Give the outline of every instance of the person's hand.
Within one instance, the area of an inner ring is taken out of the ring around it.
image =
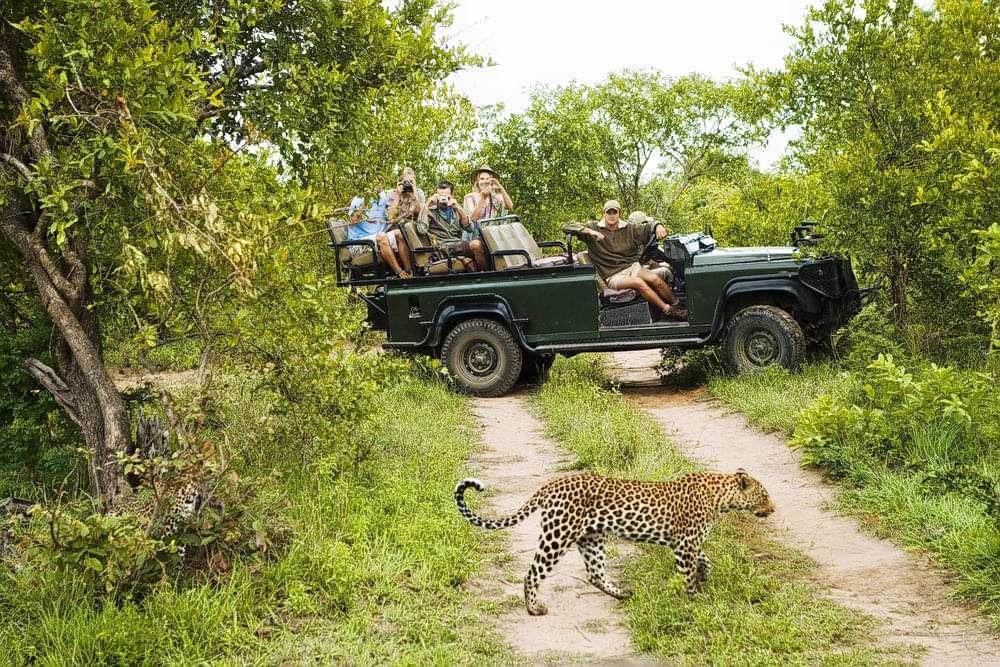
[[[480,184],[480,192],[484,194],[489,194],[492,190],[492,181],[493,180]]]
[[[657,224],[655,228],[655,232],[657,240],[663,240],[667,236],[667,232],[663,224]]]
[[[458,206],[458,202],[456,198],[452,196],[449,196],[449,198],[447,202],[447,207],[456,207]]]
[[[589,228],[585,228],[588,236],[599,242],[604,240],[604,234],[598,231]]]
[[[491,190],[502,189],[502,187],[499,182],[497,178],[492,178],[490,182],[490,186]]]
[[[403,190],[403,184],[402,182],[398,182],[395,189],[396,192],[398,197],[402,196]]]

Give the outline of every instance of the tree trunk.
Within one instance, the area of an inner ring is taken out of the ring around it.
[[[116,454],[131,449],[131,435],[125,406],[103,363],[100,328],[90,291],[85,257],[66,274],[60,271],[54,279],[50,269],[46,270],[45,261],[50,256],[44,244],[28,232],[23,222],[32,215],[30,211],[11,211],[17,204],[11,203],[0,215],[0,229],[20,252],[29,270],[44,305],[58,331],[59,337],[56,348],[59,373],[34,359],[26,361],[25,367],[36,380],[52,393],[56,401],[81,428],[90,457],[89,468],[92,494],[107,506],[114,504],[115,499],[130,488]],[[62,289],[54,283],[61,279]]]
[[[125,406],[103,363],[100,328],[91,291],[87,260],[88,240],[83,220],[68,231],[65,246],[50,248],[51,213],[30,193],[36,177],[34,166],[53,159],[45,123],[32,123],[26,128],[16,119],[33,100],[21,69],[25,61],[24,50],[29,43],[5,21],[0,21],[0,95],[4,100],[5,117],[0,118],[0,166],[5,171],[4,190],[1,194],[0,231],[21,254],[43,304],[58,331],[57,354],[59,373],[35,360],[27,360],[26,369],[50,392],[82,430],[90,457],[89,463],[92,494],[108,507],[129,488],[116,453],[131,450],[131,436]],[[92,165],[92,177],[81,182],[83,194],[69,203],[69,212],[83,217],[85,205],[104,193],[97,163]]]

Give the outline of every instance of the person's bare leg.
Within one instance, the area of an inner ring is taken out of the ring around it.
[[[636,277],[624,277],[618,279],[615,284],[615,289],[633,289],[637,290],[644,300],[650,303],[660,311],[666,309],[666,304],[660,297],[653,288],[640,278]]]
[[[483,243],[478,239],[469,240],[469,245],[474,255],[474,259],[477,266],[477,270],[482,271],[486,270],[489,266],[489,261]]]
[[[412,261],[409,249],[405,242],[401,231],[397,229],[392,231],[396,238],[399,257],[404,268],[412,273]]]
[[[381,255],[394,273],[398,274],[400,270],[400,265],[391,246],[385,233],[380,232],[376,234],[376,241]]]
[[[674,305],[678,304],[678,300],[664,280],[657,274],[644,268],[637,272],[637,277],[641,279],[656,291],[663,299],[667,303]]]

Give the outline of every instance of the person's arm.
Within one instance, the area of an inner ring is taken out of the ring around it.
[[[475,192],[469,194],[474,197],[474,207],[472,208],[471,217],[476,220],[480,220],[488,198],[488,194],[481,191]]]
[[[462,206],[452,197],[450,200],[450,205],[458,212],[461,227],[467,229],[471,228],[471,219]]]
[[[429,235],[429,229],[428,220],[431,201],[427,199],[421,208],[416,224],[416,228],[419,234],[424,235]]]
[[[399,222],[399,213],[402,191],[402,184],[397,184],[396,189],[388,194],[388,198],[387,217],[389,222]]]
[[[575,235],[580,238],[586,240],[589,238],[598,241],[603,241],[604,237],[603,233],[586,226],[584,223],[574,222],[568,222],[563,225],[562,229],[563,233]]]
[[[496,178],[493,178],[491,182],[493,188],[499,191],[502,197],[504,206],[509,212],[513,212],[513,203],[509,195],[504,188]]]

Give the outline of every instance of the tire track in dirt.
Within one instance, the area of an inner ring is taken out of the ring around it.
[[[500,616],[500,629],[514,649],[534,663],[558,664],[594,661],[601,664],[638,665],[647,663],[635,655],[616,600],[594,588],[585,579],[585,568],[578,550],[572,549],[559,562],[550,576],[541,584],[540,597],[548,606],[548,615],[538,617],[529,616],[524,608],[522,582],[538,542],[540,531],[540,513],[536,512],[524,522],[505,531],[509,537],[509,551],[514,557],[514,564],[496,564],[476,586],[486,595],[497,598],[518,597],[520,604]],[[471,405],[485,450],[473,458],[471,464],[476,476],[487,486],[487,507],[479,513],[491,518],[512,515],[539,487],[552,478],[572,473],[558,470],[570,460],[556,443],[542,435],[543,425],[528,412],[522,399],[516,395],[472,400]],[[611,558],[612,577],[620,577],[615,560]],[[516,576],[516,583],[506,580],[508,572]]]
[[[1000,644],[989,623],[976,615],[971,608],[946,600],[950,592],[941,571],[895,544],[863,533],[854,518],[839,516],[825,507],[837,494],[836,487],[824,481],[818,473],[800,466],[800,455],[777,436],[752,430],[743,416],[729,413],[720,407],[695,400],[699,394],[673,392],[660,387],[655,367],[660,358],[657,350],[611,354],[609,373],[620,383],[623,396],[658,420],[683,453],[718,472],[731,472],[742,466],[767,487],[778,510],[768,519],[775,538],[813,558],[819,565],[816,578],[835,602],[864,611],[883,623],[882,642],[924,647],[921,665],[1000,665]]]

